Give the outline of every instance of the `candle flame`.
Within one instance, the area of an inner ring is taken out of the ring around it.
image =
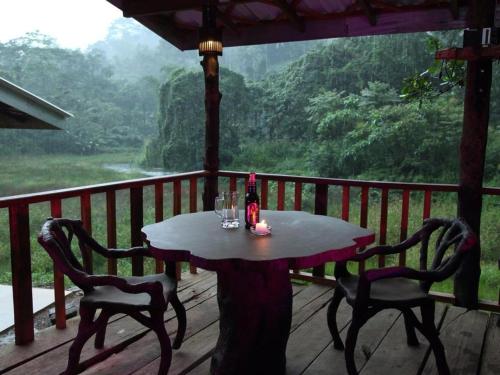
[[[267,224],[265,220],[263,220],[262,219],[261,224],[266,225],[267,225]]]

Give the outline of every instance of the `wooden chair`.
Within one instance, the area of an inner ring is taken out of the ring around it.
[[[477,240],[467,225],[462,220],[426,219],[421,229],[408,239],[395,246],[380,246],[369,249],[358,254],[353,260],[358,261],[364,260],[374,255],[396,254],[407,250],[420,243],[420,271],[405,267],[391,267],[367,270],[359,276],[350,274],[345,263],[337,263],[334,271],[337,283],[332,301],[328,309],[327,318],[335,349],[344,350],[344,345],[339,335],[336,319],[336,313],[342,298],[346,297],[347,302],[353,307],[352,319],[347,335],[345,349],[346,367],[350,375],[358,374],[354,359],[354,351],[359,330],[367,321],[381,310],[390,308],[399,310],[403,313],[408,345],[415,346],[419,344],[415,332],[415,328],[421,332],[429,342],[434,353],[438,370],[440,375],[449,374],[444,349],[434,322],[435,303],[428,293],[432,283],[442,281],[454,274],[462,260],[464,252],[470,250]],[[427,255],[430,236],[441,228],[436,241],[434,258],[430,270],[427,270]],[[412,311],[412,307],[420,307],[422,319],[421,323]],[[454,249],[451,255],[443,258],[450,247]]]
[[[96,242],[83,228],[81,221],[75,220],[49,218],[43,226],[38,241],[49,254],[58,269],[70,278],[73,283],[83,290],[84,295],[80,301],[80,321],[77,335],[69,351],[69,358],[65,374],[76,374],[85,368],[80,362],[81,350],[88,339],[96,333],[94,348],[101,349],[104,344],[106,328],[109,318],[114,314],[125,313],[155,332],[160,342],[161,350],[161,360],[158,374],[167,374],[171,362],[172,348],[164,324],[164,316],[168,303],[172,304],[178,318],[178,328],[176,337],[172,346],[176,349],[181,346],[186,328],[186,312],[176,293],[177,282],[175,276],[175,266],[169,268],[169,274],[158,274],[139,277],[121,277],[110,275],[93,275],[87,271],[91,269],[86,249],[91,249],[107,258],[122,258],[134,256],[150,256],[149,250],[142,247],[127,249],[106,249]],[[79,261],[72,251],[71,244],[74,234],[77,238],[84,266]],[[97,309],[101,310],[99,316],[95,318]]]

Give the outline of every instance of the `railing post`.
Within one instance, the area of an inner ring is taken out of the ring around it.
[[[278,187],[277,206],[277,210],[281,211],[284,210],[285,204],[285,182],[283,181],[278,181]]]
[[[66,320],[65,297],[64,274],[58,270],[54,262],[53,266],[54,274],[54,292],[55,304],[56,326],[57,329],[62,329],[66,328]],[[61,199],[52,199],[50,205],[51,203],[51,217],[62,217],[62,204]]]
[[[107,238],[107,244],[108,248],[117,248],[116,222],[116,194],[114,190],[106,191],[106,216]],[[110,258],[107,260],[108,274],[115,275],[117,274],[117,259]]]
[[[299,211],[301,211],[302,207],[302,184],[301,182],[297,182],[295,183],[294,192],[294,210]]]
[[[409,206],[410,194],[410,190],[404,189],[402,197],[402,209],[400,229],[400,242],[404,241],[407,237],[408,228]],[[402,251],[399,255],[399,266],[406,266],[406,252]]]
[[[143,224],[143,187],[132,187],[130,190],[130,214],[131,236],[131,246],[142,246],[143,244],[142,235],[141,231]],[[142,276],[144,273],[143,256],[134,256],[132,259],[132,275],[137,276]]]
[[[322,215],[327,215],[328,199],[328,185],[324,184],[315,184],[315,214]],[[313,276],[324,277],[325,275],[325,264],[321,265],[313,268]]]
[[[11,252],[12,282],[14,313],[15,341],[17,345],[22,345],[27,344],[33,341],[34,337],[33,303],[32,298],[32,282],[31,263],[30,240],[29,215],[29,207],[26,203],[9,207],[9,218],[10,232]]]
[[[163,221],[164,215],[164,211],[163,207],[164,201],[164,186],[162,182],[156,182],[154,189],[154,196],[155,222],[159,222]],[[164,273],[164,264],[161,259],[155,258],[155,273]]]
[[[389,192],[387,188],[382,188],[381,200],[380,223],[379,241],[379,245],[385,245],[387,240],[387,233],[388,211],[388,194]],[[379,268],[385,267],[385,255],[379,255],[378,264]]]
[[[267,209],[268,207],[268,180],[263,178],[262,180],[261,178],[261,195],[260,199],[261,209]]]
[[[91,236],[92,232],[91,211],[91,194],[88,192],[84,192],[80,197],[81,218],[84,228]],[[92,250],[85,246],[82,253],[83,260],[83,264],[84,268],[87,273],[92,274],[93,272],[93,255]]]
[[[424,200],[423,215],[423,220],[424,220],[430,217],[431,213],[431,207],[432,195],[432,191],[430,190],[425,190]]]
[[[345,184],[342,188],[342,220],[349,221],[350,199],[350,186]]]
[[[197,211],[197,181],[198,181],[196,177],[191,177],[189,181],[189,202],[190,202],[189,206],[189,210],[192,214],[193,213]],[[192,274],[196,274],[198,269],[194,266],[190,264],[189,266],[191,275]],[[236,189],[232,190],[230,188],[230,191],[236,191]]]
[[[181,214],[182,201],[181,197],[182,199],[181,192],[182,194],[181,185],[181,181],[179,180],[174,180],[173,185],[173,215],[175,216]],[[182,264],[181,262],[177,262],[175,267],[176,271],[176,276],[177,280],[181,280],[182,270]]]
[[[360,226],[364,228],[367,228],[368,215],[368,210],[369,190],[369,186],[363,186],[361,189],[361,198],[360,221]],[[359,262],[358,266],[358,272],[360,273],[364,272],[365,268],[365,262],[364,260]]]

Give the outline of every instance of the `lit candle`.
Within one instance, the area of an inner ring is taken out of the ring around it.
[[[255,230],[255,232],[258,234],[266,234],[269,232],[268,227],[268,226],[265,220],[260,221],[262,222],[256,223]]]

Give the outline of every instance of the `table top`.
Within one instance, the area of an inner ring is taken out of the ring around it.
[[[260,219],[265,219],[272,228],[272,234],[268,236],[257,236],[244,228],[244,223],[237,229],[221,229],[220,219],[213,211],[179,215],[158,223],[145,226],[142,230],[145,240],[149,244],[154,255],[165,260],[180,261],[189,261],[195,266],[211,270],[217,270],[226,266],[234,266],[235,262],[269,263],[286,262],[290,268],[308,268],[330,261],[346,260],[354,256],[357,248],[373,243],[375,236],[372,231],[336,218],[312,214],[300,211],[275,211],[261,210]]]

